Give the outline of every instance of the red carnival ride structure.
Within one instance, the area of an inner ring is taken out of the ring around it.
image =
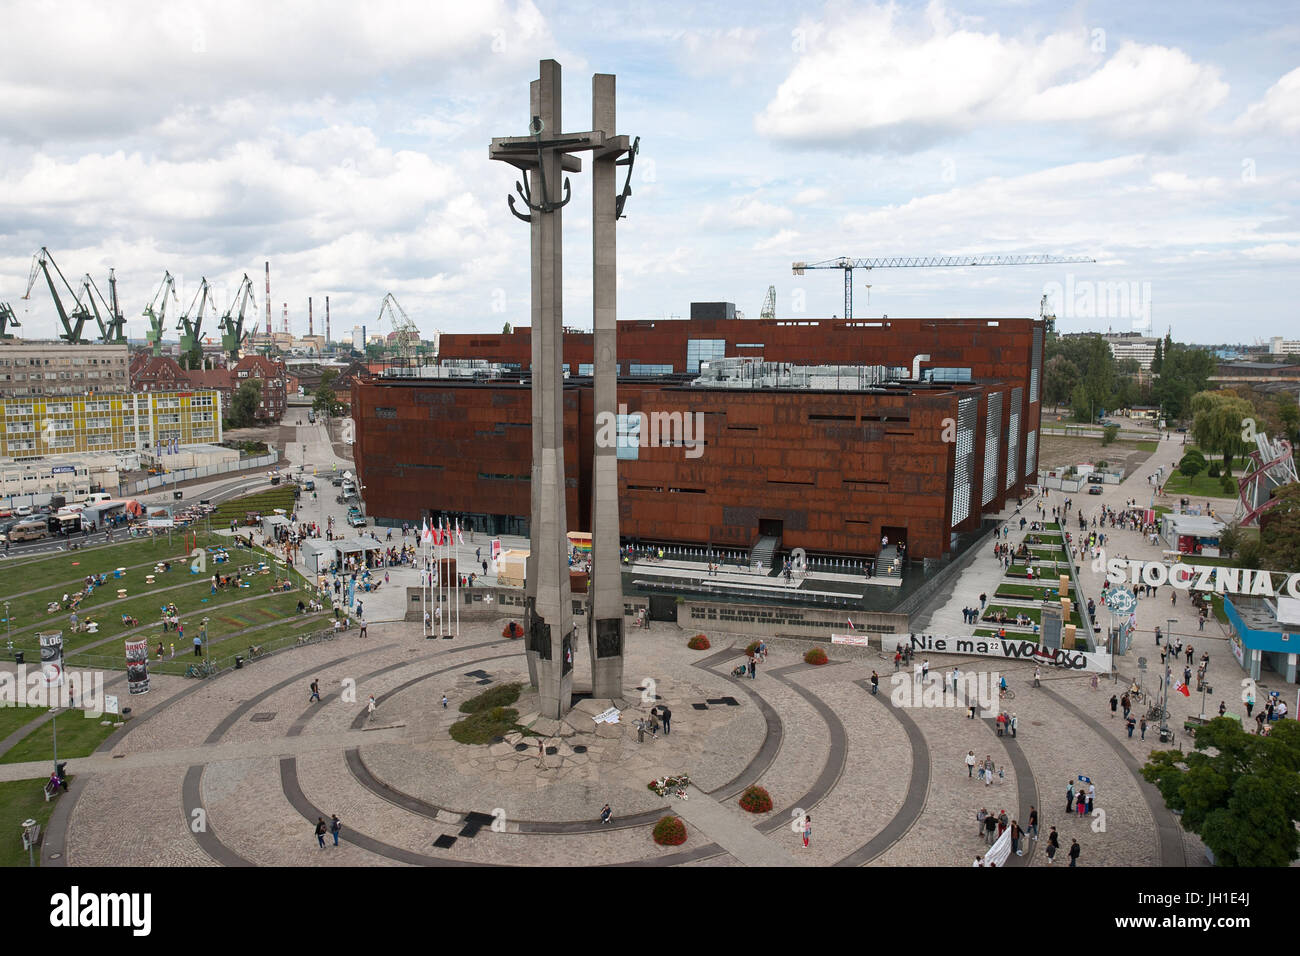
[[[1269,439],[1267,435],[1260,433],[1255,436],[1257,449],[1249,454],[1250,464],[1246,473],[1239,479],[1238,488],[1239,497],[1235,514],[1241,526],[1249,526],[1258,522],[1259,517],[1273,505],[1272,493],[1274,489],[1298,481],[1291,443],[1284,439]]]

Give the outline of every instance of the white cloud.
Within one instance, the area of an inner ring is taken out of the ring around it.
[[[952,25],[941,5],[933,3],[919,22],[906,22],[898,8],[874,6],[842,14],[831,10],[827,23],[809,27],[809,46],[754,124],[761,134],[788,144],[822,147],[856,145],[883,151],[909,151],[976,127],[1074,123],[1141,142],[1158,142],[1196,128],[1228,92],[1216,68],[1195,63],[1181,50],[1124,42],[1112,56],[1095,49],[1086,30],[1014,38]]]
[[[1282,77],[1266,92],[1262,100],[1249,106],[1234,124],[1239,132],[1253,132],[1294,134],[1300,131],[1300,66]]]
[[[783,229],[774,235],[758,241],[753,244],[752,249],[758,252],[775,251],[788,252],[793,248],[792,243],[802,235],[795,230]]]
[[[1224,181],[1217,177],[1194,178],[1183,172],[1167,171],[1161,171],[1152,175],[1151,182],[1159,188],[1170,192],[1181,193],[1193,193],[1210,191],[1217,192],[1222,191],[1225,187]]]
[[[829,197],[829,193],[826,189],[818,187],[811,187],[800,190],[793,198],[791,202],[801,205],[820,203]]]

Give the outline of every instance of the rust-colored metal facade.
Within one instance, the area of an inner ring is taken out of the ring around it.
[[[881,391],[698,388],[647,379],[620,379],[619,400],[632,413],[703,416],[698,454],[680,445],[635,448],[635,460],[619,460],[620,525],[625,538],[748,548],[762,531],[779,532],[783,547],[856,555],[876,554],[882,535],[905,540],[911,557],[938,557],[950,550],[953,533],[978,527],[982,514],[999,510],[1035,472],[1040,408],[1042,324],[1035,320],[822,320],[801,324],[762,319],[620,323],[620,360],[685,370],[688,339],[725,339],[726,355],[751,354],[758,343],[767,362],[913,365],[913,356],[929,354],[921,368],[970,368],[972,382],[915,384]],[[529,502],[531,404],[528,385],[371,379],[353,385],[357,469],[366,489],[368,512],[381,519],[418,521],[425,514],[457,515],[488,532],[526,533]],[[573,530],[590,530],[591,464],[595,430],[591,381],[574,378],[564,390],[567,511]],[[443,357],[528,365],[530,342],[525,330],[509,335],[443,335]],[[590,359],[590,335],[566,335],[565,360],[575,375]]]

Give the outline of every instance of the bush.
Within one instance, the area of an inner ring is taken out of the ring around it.
[[[1219,478],[1221,474],[1219,465],[1216,461],[1215,463],[1210,463],[1206,472],[1208,477],[1213,478]]]
[[[688,648],[694,650],[705,650],[710,648],[711,644],[708,638],[702,634],[697,634],[688,641]]]
[[[1237,495],[1238,488],[1236,480],[1229,474],[1226,473],[1221,476],[1220,485],[1223,492],[1226,496],[1233,497]]]
[[[510,620],[503,629],[501,637],[515,639],[523,637],[523,627],[517,622]]]
[[[518,700],[522,687],[522,683],[507,683],[487,690],[461,704],[459,708],[460,712],[468,714],[476,714],[494,708],[502,708],[514,703]]]
[[[670,815],[662,818],[656,823],[653,832],[653,838],[656,843],[663,846],[679,846],[687,840],[687,832],[684,824],[680,818]]]
[[[803,660],[808,664],[818,666],[828,663],[828,658],[825,652],[820,648],[812,648],[805,653]]]
[[[518,713],[515,709],[506,707],[493,707],[470,715],[453,724],[449,731],[451,738],[462,744],[488,744],[495,738],[520,729],[517,723]]]
[[[744,792],[739,800],[739,805],[749,813],[767,813],[772,811],[773,805],[770,795],[764,788],[751,784]]]
[[[747,645],[745,652],[747,656],[753,657],[758,651],[761,642],[756,640]]]
[[[1103,446],[1108,445],[1114,442],[1118,436],[1120,426],[1112,424],[1108,424],[1103,427],[1102,442]]]

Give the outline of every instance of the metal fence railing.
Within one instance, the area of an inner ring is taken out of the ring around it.
[[[135,482],[128,490],[128,494],[140,494],[176,483],[194,479],[214,476],[231,472],[274,465],[279,462],[279,453],[273,450],[268,453],[254,458],[242,458],[236,461],[173,471],[165,475],[152,477]]]

